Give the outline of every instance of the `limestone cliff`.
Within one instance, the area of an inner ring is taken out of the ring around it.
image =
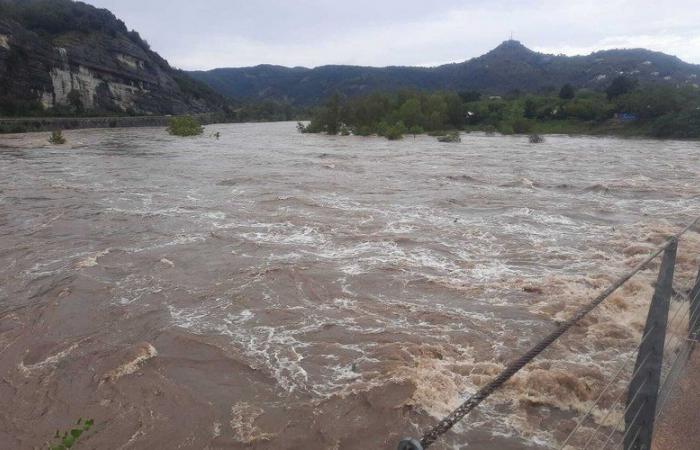
[[[174,69],[145,43],[136,32],[128,31],[125,25],[108,11],[70,0],[0,0],[0,114],[17,115],[48,113],[94,113],[181,114],[221,110],[227,101],[202,83],[192,80],[186,73]]]

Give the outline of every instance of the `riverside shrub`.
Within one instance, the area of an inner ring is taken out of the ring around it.
[[[183,116],[181,117],[174,117],[169,120],[167,131],[172,135],[179,136],[194,136],[203,134],[204,129],[198,120],[190,116]]]

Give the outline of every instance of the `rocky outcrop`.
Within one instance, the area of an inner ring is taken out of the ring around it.
[[[18,1],[0,0],[0,113],[19,115],[45,110],[76,112],[156,114],[178,114],[206,112],[220,110],[225,103],[223,98],[204,85],[193,80],[183,73],[172,68],[134,32],[128,32],[123,23],[105,10],[99,10],[88,5],[67,0],[54,0],[50,6],[69,17],[57,26],[45,20],[32,20],[42,2],[35,0]],[[92,21],[77,22],[72,19],[76,16],[89,17]]]

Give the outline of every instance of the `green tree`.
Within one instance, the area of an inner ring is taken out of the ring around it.
[[[455,94],[448,94],[446,100],[447,107],[446,112],[448,122],[451,127],[461,129],[464,125],[466,121],[465,110],[463,104],[459,95]]]
[[[573,99],[576,95],[574,87],[570,84],[568,83],[563,86],[562,87],[559,93],[559,97],[562,99],[567,100]]]
[[[638,89],[615,98],[616,111],[622,112],[632,113],[641,118],[652,118],[661,116],[667,114],[681,111],[690,98],[692,98],[692,92],[688,92],[669,86],[645,86],[644,88]]]
[[[415,139],[415,136],[419,134],[423,134],[424,133],[424,129],[420,126],[414,126],[410,128],[409,133],[413,135]]]
[[[400,119],[407,127],[411,128],[415,126],[420,126],[423,122],[423,116],[420,102],[418,98],[410,98],[403,103],[400,108],[398,114]]]
[[[651,132],[653,136],[663,138],[690,139],[700,139],[700,109],[694,109],[685,110],[679,113],[668,114],[656,119],[653,123]]]
[[[326,133],[333,135],[338,134],[341,126],[341,95],[337,92],[328,99],[321,115],[323,128]]]
[[[74,89],[69,92],[67,96],[68,104],[73,107],[76,114],[81,114],[84,110],[84,106],[81,97],[80,91]]]
[[[458,94],[464,103],[468,103],[478,101],[481,99],[481,95],[479,92],[475,91],[460,91]]]
[[[608,100],[611,100],[615,98],[630,92],[636,88],[638,84],[638,80],[621,75],[614,79],[606,90]]]
[[[537,106],[535,101],[531,98],[527,98],[525,101],[524,106],[524,112],[523,114],[525,118],[530,119],[534,119],[537,115]]]

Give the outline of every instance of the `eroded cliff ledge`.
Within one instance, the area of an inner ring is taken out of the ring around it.
[[[101,10],[85,4],[64,0],[48,2],[41,0],[0,0],[0,114],[10,115],[35,114],[39,111],[75,113],[87,112],[106,113],[162,114],[199,113],[220,110],[225,103],[224,99],[207,87],[172,67],[143,41],[137,33],[128,31],[123,23],[106,10]],[[53,8],[50,18],[43,14],[42,7]]]

